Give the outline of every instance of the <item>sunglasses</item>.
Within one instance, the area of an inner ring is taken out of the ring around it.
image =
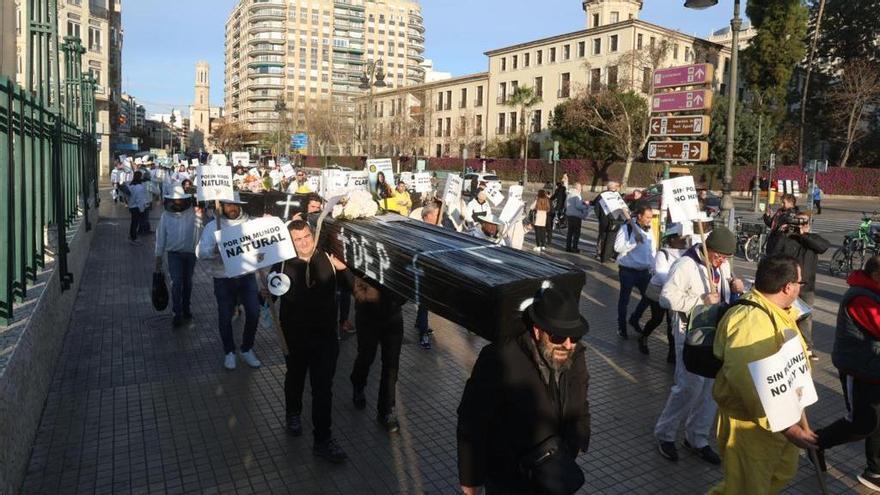
[[[555,335],[545,331],[545,333],[547,333],[549,341],[554,344],[557,345],[561,345],[565,343],[570,337],[566,336],[561,336]],[[572,339],[572,342],[574,342],[574,339]]]

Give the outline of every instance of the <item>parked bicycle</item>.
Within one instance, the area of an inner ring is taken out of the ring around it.
[[[874,225],[880,222],[880,210],[876,210],[869,215],[863,211],[861,222],[857,230],[846,234],[842,246],[836,250],[831,259],[829,270],[832,275],[846,277],[854,270],[862,268],[865,261],[870,257],[880,252],[880,224]]]
[[[766,226],[761,222],[744,222],[741,217],[736,217],[736,230],[737,246],[738,252],[742,254],[747,261],[752,262],[757,262],[764,255],[765,241],[767,230]]]

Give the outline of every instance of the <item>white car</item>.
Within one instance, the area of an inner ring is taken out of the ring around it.
[[[500,178],[493,172],[487,172],[483,173],[469,173],[464,175],[463,180],[463,195],[471,196],[475,194],[477,188],[484,183],[487,190],[491,190],[495,189],[500,191],[502,188],[502,184]]]

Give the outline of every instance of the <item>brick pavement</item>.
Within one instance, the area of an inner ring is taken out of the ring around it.
[[[402,350],[398,402],[402,431],[389,437],[372,418],[378,386],[378,363],[374,364],[367,390],[368,411],[358,411],[351,405],[349,375],[356,350],[355,339],[343,340],[334,387],[334,434],[351,458],[347,464],[337,467],[312,458],[310,436],[290,438],[283,431],[283,358],[268,329],[258,332],[256,350],[265,366],[254,371],[241,364],[234,373],[223,370],[211,282],[203,267],[197,267],[194,294],[195,324],[172,332],[169,313],[157,314],[148,302],[152,262],[151,236],[139,247],[127,243],[127,210],[104,200],[97,233],[32,452],[22,493],[148,493],[449,494],[457,492],[455,436],[456,410],[463,384],[484,341],[432,315],[435,348],[427,352],[418,347],[412,304],[404,308],[406,335]],[[651,431],[671,385],[671,367],[665,363],[665,338],[660,330],[650,339],[651,357],[638,354],[634,340],[622,343],[615,334],[616,269],[579,256],[557,252],[553,255],[574,260],[588,272],[580,308],[592,325],[587,338],[593,432],[590,451],[579,459],[588,479],[583,493],[702,493],[720,479],[721,471],[684,452],[677,465],[658,455]],[[815,337],[822,358],[815,374],[821,402],[809,410],[813,426],[825,425],[845,411],[829,356],[836,304],[825,298],[842,294],[844,282],[821,276]],[[828,453],[832,493],[863,492],[854,477],[864,465],[861,445],[853,444]],[[804,458],[790,493],[818,493],[812,469]],[[587,225],[586,239],[594,239],[593,226]],[[306,392],[304,410],[310,411],[310,395]],[[303,417],[309,431],[309,413]]]

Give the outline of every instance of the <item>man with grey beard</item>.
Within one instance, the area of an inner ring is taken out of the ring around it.
[[[588,377],[583,344],[579,342],[588,329],[587,321],[580,315],[576,295],[551,287],[540,291],[523,315],[524,331],[514,338],[489,344],[481,351],[465,388],[458,412],[458,460],[461,489],[467,495],[476,495],[484,485],[487,494],[537,494],[566,495],[576,492],[585,481],[575,457],[588,449],[590,434],[590,416],[587,398]]]

